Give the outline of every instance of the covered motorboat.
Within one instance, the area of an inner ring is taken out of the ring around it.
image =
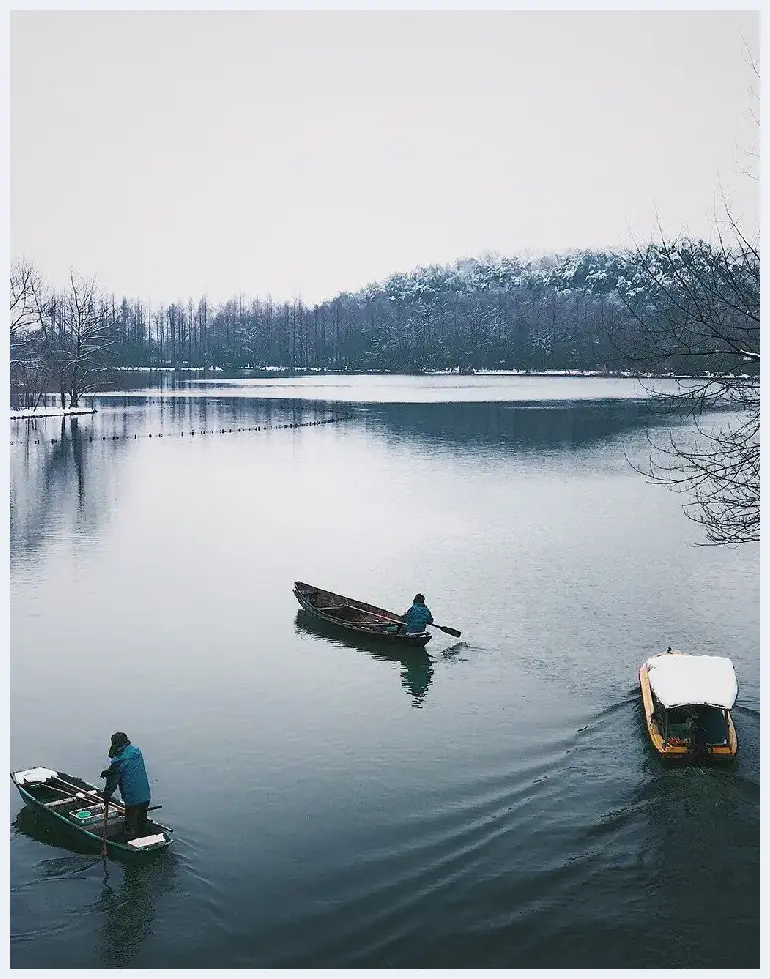
[[[670,650],[652,657],[639,668],[640,683],[648,732],[653,745],[659,754],[666,757],[682,758],[733,757],[737,751],[737,738],[731,712],[737,698],[738,688],[736,674],[731,660],[727,657],[689,654]]]

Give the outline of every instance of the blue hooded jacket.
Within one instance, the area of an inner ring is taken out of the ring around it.
[[[404,619],[404,631],[408,633],[419,633],[424,631],[426,625],[433,623],[433,617],[429,609],[425,604],[415,603],[410,608],[405,614]]]
[[[140,750],[132,744],[128,744],[119,751],[113,758],[106,777],[106,782],[104,791],[106,796],[111,796],[118,786],[125,805],[137,805],[149,803],[151,797],[149,784],[142,754]]]

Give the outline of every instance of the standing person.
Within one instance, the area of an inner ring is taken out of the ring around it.
[[[133,746],[125,733],[117,732],[112,735],[109,756],[112,760],[108,769],[102,771],[101,776],[107,779],[102,797],[106,804],[118,786],[125,808],[125,828],[127,841],[147,834],[147,813],[151,796],[143,756],[139,748]]]
[[[404,622],[401,631],[408,633],[419,633],[424,631],[427,625],[433,623],[433,616],[429,609],[425,604],[425,596],[419,592],[414,598],[413,603],[409,610],[403,614]]]

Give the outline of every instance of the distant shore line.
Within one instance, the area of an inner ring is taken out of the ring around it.
[[[248,374],[257,379],[317,376],[383,376],[413,378],[422,377],[493,377],[497,376],[520,377],[556,377],[639,380],[691,380],[706,379],[714,375],[707,372],[701,375],[655,374],[638,374],[628,371],[612,371],[571,369],[534,371],[511,369],[482,369],[462,372],[457,369],[427,370],[419,374],[393,372],[385,370],[351,371],[339,371],[316,368],[296,369],[280,367],[243,368],[154,366],[150,367],[119,367],[111,369],[118,371],[145,374],[174,372],[183,373],[201,373],[209,371],[229,375],[221,380],[238,379],[248,380]],[[10,420],[92,415],[98,411],[93,407],[64,408],[45,404],[32,408],[10,409]],[[105,390],[89,392],[86,396],[92,400],[101,396],[110,396],[120,392]],[[51,392],[42,396],[46,399],[58,398],[58,394]]]
[[[37,418],[59,417],[79,415],[91,415],[96,413],[97,409],[93,408],[69,408],[45,407],[41,406],[36,408],[14,409],[10,409],[10,420],[20,419]]]
[[[477,368],[461,369],[457,367],[440,369],[413,370],[369,369],[356,369],[317,367],[295,367],[279,365],[239,366],[192,366],[183,364],[177,365],[116,366],[99,369],[103,373],[193,373],[254,374],[300,376],[312,375],[351,376],[400,376],[409,377],[432,376],[474,376],[478,375],[525,376],[587,376],[606,377],[675,376],[667,375],[638,374],[630,370],[582,369],[551,369]]]

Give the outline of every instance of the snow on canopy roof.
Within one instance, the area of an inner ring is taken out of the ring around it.
[[[34,783],[45,782],[48,778],[57,777],[58,773],[56,771],[40,767],[30,769],[14,773],[17,784]]]
[[[653,692],[664,707],[668,708],[691,704],[703,704],[731,710],[737,697],[737,680],[732,662],[729,658],[709,655],[693,655],[676,652],[657,655],[647,661],[649,681]]]

